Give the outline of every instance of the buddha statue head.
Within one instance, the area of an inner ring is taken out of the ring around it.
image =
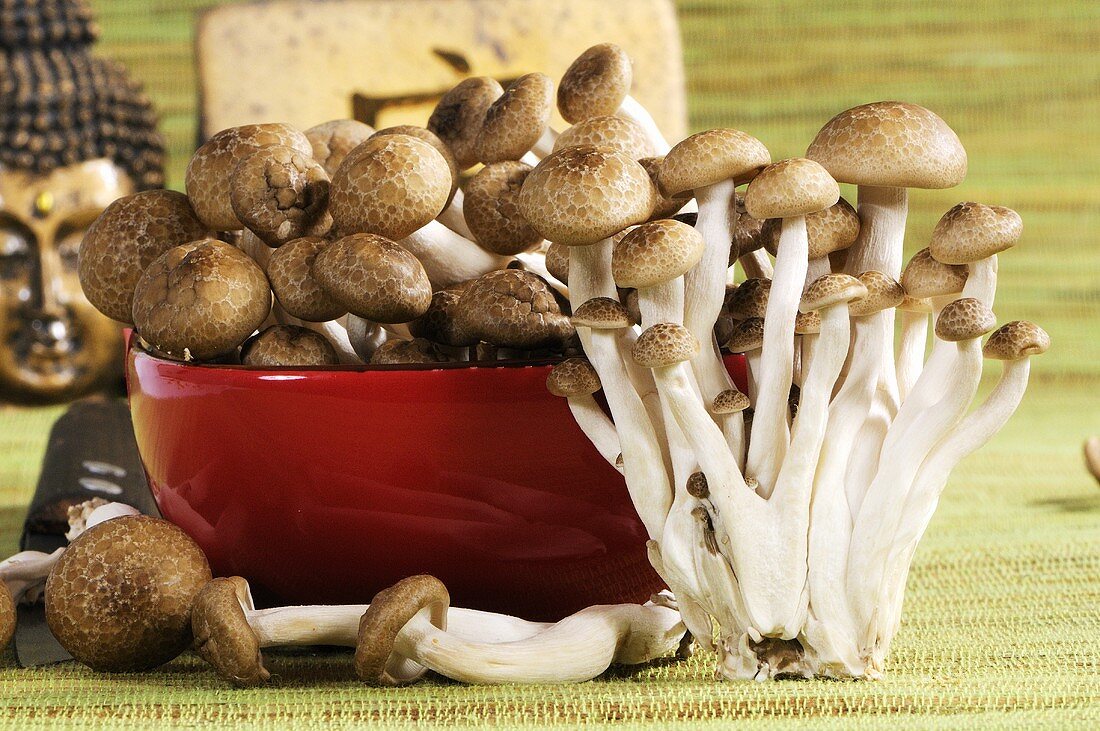
[[[78,0],[0,0],[0,400],[41,403],[69,400],[119,381],[122,361],[122,326],[96,311],[84,297],[77,276],[77,257],[84,232],[106,206],[120,196],[162,185],[164,149],[150,102],[120,65],[88,55],[97,32],[87,8]]]

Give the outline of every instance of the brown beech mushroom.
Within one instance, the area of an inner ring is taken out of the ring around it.
[[[324,236],[332,226],[332,218],[328,212],[329,178],[323,167],[308,155],[286,145],[271,145],[256,150],[244,157],[232,172],[230,178],[230,201],[234,213],[240,221],[270,247],[277,247],[291,240],[309,235]]]
[[[490,106],[505,92],[500,84],[490,77],[474,77],[464,80],[443,95],[430,116],[427,127],[432,132],[451,149],[460,169],[464,170],[478,163],[477,140]]]
[[[96,670],[108,672],[129,672],[152,669],[176,657],[191,644],[191,606],[198,592],[212,577],[205,557],[195,543],[177,527],[164,520],[147,516],[122,516],[97,525],[82,534],[66,549],[47,579],[45,593],[47,625],[59,642],[76,660]]]
[[[508,256],[531,250],[543,241],[542,236],[527,222],[519,208],[518,199],[523,184],[532,168],[524,163],[515,161],[506,161],[488,164],[475,175],[466,186],[463,212],[470,231],[480,246],[496,254]]]
[[[313,159],[323,166],[328,175],[332,176],[348,154],[356,147],[371,137],[376,132],[373,128],[359,121],[348,119],[338,119],[323,123],[306,130],[305,135],[311,144]]]
[[[447,349],[448,354],[457,360],[469,360],[469,349],[478,343],[478,337],[459,323],[460,300],[463,289],[444,290],[433,293],[430,305],[422,316],[408,323],[409,333],[415,338],[422,338]]]
[[[635,160],[653,157],[655,153],[654,149],[643,128],[629,119],[616,116],[597,116],[585,120],[568,128],[559,135],[554,145],[554,152],[570,147],[586,146],[605,147],[615,150]]]
[[[977,298],[989,307],[993,306],[997,275],[997,254],[1015,246],[1022,234],[1023,222],[1017,211],[1001,206],[992,206],[971,202],[963,202],[953,207],[941,217],[933,232],[929,247],[932,257],[941,262],[952,265],[968,265],[967,282],[963,291],[964,296]]]
[[[445,160],[451,173],[451,189],[447,204],[439,216],[440,220],[450,227],[456,222],[461,220],[461,191],[459,187],[459,170],[454,156],[449,147],[445,144],[432,132],[425,128],[412,125],[399,125],[378,130],[372,137],[400,134],[415,137],[429,144],[441,154]],[[468,235],[465,230],[454,229],[463,235]],[[457,211],[454,205],[454,201],[458,202]]]
[[[254,261],[238,249],[221,241],[206,239],[175,247],[164,253],[149,266],[137,284],[134,297],[133,321],[142,338],[160,352],[175,358],[206,360],[230,353],[261,325],[270,312],[271,294],[266,276]]]
[[[384,237],[363,233],[347,236],[327,246],[315,257],[311,272],[326,294],[352,314],[377,323],[403,323],[423,315],[430,303],[432,291],[430,282],[419,261],[402,247]]]
[[[456,324],[478,339],[502,347],[523,350],[533,350],[546,347],[559,346],[574,335],[574,329],[568,317],[562,313],[551,289],[542,279],[526,271],[511,269],[491,272],[470,283],[462,293],[457,308]]]
[[[372,365],[417,364],[448,362],[448,358],[431,342],[423,338],[415,338],[411,340],[396,339],[387,341],[375,349],[368,362]]]
[[[131,324],[134,290],[142,274],[152,261],[172,247],[205,237],[210,233],[195,214],[186,196],[181,193],[167,190],[148,190],[118,199],[108,206],[87,231],[79,250],[78,273],[85,296],[102,313],[119,322]]]
[[[257,149],[271,145],[285,145],[308,157],[312,155],[313,149],[309,139],[301,132],[288,125],[280,123],[263,123],[229,128],[217,133],[196,150],[187,167],[185,181],[187,194],[196,215],[212,231],[235,231],[244,227],[233,211],[230,195],[232,173],[242,159]]]
[[[253,366],[312,366],[335,365],[339,362],[335,348],[320,334],[307,328],[287,325],[273,325],[260,332],[244,343],[241,352],[241,360],[244,365]]]
[[[313,276],[312,267],[316,257],[332,243],[319,237],[304,237],[286,243],[273,252],[267,265],[267,273],[271,288],[279,304],[290,316],[309,322],[326,322],[338,319],[348,312],[345,308],[328,295]]]
[[[547,131],[553,104],[554,84],[546,74],[536,72],[524,75],[512,82],[488,108],[474,142],[474,150],[480,162],[484,164],[520,160],[536,145]]]
[[[602,388],[598,374],[588,361],[582,358],[569,358],[554,366],[546,382],[547,388],[553,395],[567,399],[570,410],[577,424],[604,458],[614,466],[621,452],[618,436],[614,425],[597,403],[593,395]],[[586,312],[582,314],[582,322],[592,321],[591,312]],[[578,322],[574,314],[574,324]],[[599,300],[590,300],[591,304]]]
[[[650,220],[655,220],[671,218],[689,202],[690,198],[677,198],[667,197],[659,191],[658,182],[659,170],[664,158],[650,156],[638,158],[638,163],[645,169],[658,192],[657,201]],[[691,221],[688,225],[694,226],[695,222]]]

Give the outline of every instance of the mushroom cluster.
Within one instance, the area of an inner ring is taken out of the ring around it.
[[[764,143],[741,130],[713,128],[669,145],[642,106],[630,96],[631,62],[621,48],[605,43],[583,52],[556,85],[543,73],[526,74],[506,88],[485,76],[464,80],[443,96],[426,126],[374,130],[353,121],[333,121],[303,132],[281,124],[256,124],[221,131],[198,149],[187,171],[187,195],[159,192],[125,198],[104,212],[81,249],[80,273],[90,301],[112,317],[129,318],[149,348],[168,357],[275,365],[317,365],[363,361],[400,364],[558,356],[547,387],[563,398],[598,451],[621,472],[649,537],[650,560],[675,594],[685,624],[727,677],[764,679],[781,676],[877,677],[898,626],[908,566],[953,467],[998,432],[1023,397],[1031,357],[1049,348],[1047,333],[1030,322],[1010,322],[993,331],[997,257],[1021,236],[1021,218],[1008,208],[965,201],[945,213],[925,247],[902,267],[908,190],[952,188],[964,179],[968,159],[959,138],[937,114],[911,103],[877,102],[848,109],[825,124],[802,157],[775,161]],[[999,384],[973,409],[984,357],[1005,362]],[[734,386],[722,359],[726,353],[743,353],[749,375],[746,393]],[[859,187],[855,208],[840,196],[839,182]],[[549,122],[554,102],[570,127],[554,131]]]

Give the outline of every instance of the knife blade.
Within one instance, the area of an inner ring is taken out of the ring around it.
[[[145,514],[159,516],[139,457],[128,405],[123,399],[105,396],[93,396],[74,403],[55,423],[51,429],[41,471],[29,509],[20,543],[21,549],[51,552],[67,544],[64,534],[68,529],[67,508],[96,497],[129,504]],[[32,667],[72,659],[51,634],[46,623],[44,604],[40,601],[32,605],[24,604],[18,608],[18,621],[14,638],[17,660],[22,667]]]

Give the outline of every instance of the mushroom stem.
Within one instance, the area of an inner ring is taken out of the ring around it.
[[[778,247],[775,272],[766,310],[757,403],[745,472],[759,481],[761,495],[766,498],[771,495],[790,442],[787,404],[792,381],[794,354],[794,326],[808,266],[808,242],[804,216],[784,219]]]
[[[995,254],[984,259],[968,264],[968,276],[960,296],[978,299],[987,307],[992,308],[994,304],[998,269],[998,256]]]
[[[434,288],[438,290],[475,278],[494,270],[506,268],[510,258],[490,253],[469,239],[456,233],[437,221],[433,220],[418,230],[398,242],[421,262]]]
[[[458,188],[448,206],[437,216],[437,220],[452,231],[472,241],[475,239],[465,220],[464,213],[464,194],[462,189]]]
[[[899,399],[902,403],[907,399],[914,384],[922,371],[926,347],[929,316],[927,312],[903,310],[901,316],[902,332],[897,354],[896,365]]]
[[[14,603],[18,604],[26,596],[43,586],[51,570],[64,552],[65,548],[59,548],[50,554],[37,551],[22,551],[0,562],[0,580],[6,585]]]
[[[774,268],[766,253],[761,249],[757,249],[738,258],[738,260],[741,264],[747,278],[770,279],[774,276]]]
[[[372,355],[380,347],[391,339],[390,331],[384,326],[349,313],[344,319],[347,327],[343,329],[345,339],[350,346],[355,356],[364,363],[369,363]],[[337,346],[338,357],[344,362],[343,343]]]
[[[618,433],[614,424],[607,416],[591,394],[570,396],[567,400],[570,410],[578,426],[604,459],[614,467],[622,451]]]
[[[615,113],[616,115],[630,120],[642,127],[654,151],[655,155],[660,156],[666,155],[671,148],[652,116],[644,106],[628,94],[623,99]]]
[[[540,137],[531,148],[531,152],[541,159],[549,155],[553,152],[554,146],[559,135],[559,133],[548,125]]]

